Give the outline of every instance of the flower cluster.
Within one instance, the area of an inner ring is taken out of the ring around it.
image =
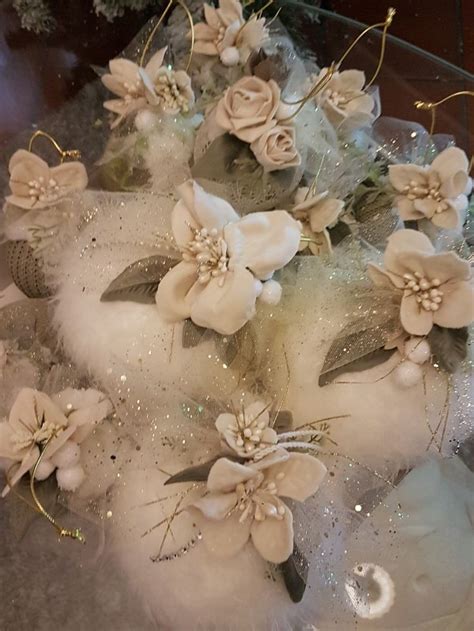
[[[10,204],[25,210],[42,210],[54,206],[73,193],[85,189],[88,181],[86,169],[82,163],[75,161],[67,162],[51,168],[43,159],[31,152],[21,149],[14,153],[9,162],[10,183],[9,183],[12,194],[6,197],[6,201]]]
[[[391,289],[397,293],[401,299],[400,316],[401,322],[405,330],[412,335],[423,336],[429,333],[434,324],[449,328],[460,328],[468,325],[474,320],[474,290],[470,282],[470,267],[468,262],[462,260],[453,252],[436,253],[434,248],[427,236],[420,232],[412,230],[401,230],[390,236],[384,256],[385,269],[381,269],[373,264],[369,264],[369,276],[376,285]]]
[[[389,181],[397,192],[396,203],[402,220],[407,221],[413,220],[428,219],[437,227],[449,229],[459,228],[462,223],[462,214],[468,206],[468,197],[472,188],[472,182],[468,175],[469,162],[465,153],[457,147],[449,147],[440,153],[429,166],[420,166],[413,164],[405,164],[393,165],[389,167]]]
[[[316,104],[322,109],[332,125],[337,129],[343,125],[354,127],[361,127],[373,121],[375,102],[373,97],[364,90],[365,82],[365,74],[361,71],[352,69],[340,72],[336,71],[325,85],[323,90],[319,91],[315,97]],[[328,68],[323,68],[316,79],[316,83],[323,82],[328,72]]]
[[[303,502],[316,493],[326,474],[326,469],[320,460],[308,454],[297,454],[279,446],[277,433],[271,426],[269,410],[263,402],[258,401],[233,414],[224,413],[217,418],[216,425],[225,446],[230,452],[228,457],[219,458],[211,468],[207,480],[207,493],[190,505],[202,533],[205,545],[215,556],[230,557],[238,553],[250,538],[258,553],[266,560],[275,563],[281,563],[288,559],[293,550],[294,540],[292,512],[282,498]]]
[[[295,205],[292,210],[292,215],[302,223],[302,236],[305,238],[301,240],[300,250],[304,250],[308,247],[312,254],[318,255],[331,253],[332,249],[330,236],[327,228],[333,226],[337,221],[344,207],[344,202],[338,199],[329,197],[328,190],[314,195],[308,187],[300,187],[297,191],[295,197]]]
[[[41,460],[36,470],[36,478],[40,480],[47,479],[55,470],[58,484],[63,490],[72,491],[79,487],[85,476],[84,471],[80,463],[80,445],[92,431],[95,425],[108,416],[112,410],[112,403],[100,392],[92,389],[80,390],[69,388],[50,397],[45,393],[24,387],[19,393],[10,411],[8,419],[0,422],[0,457],[7,472],[8,483],[3,492],[3,496],[29,471],[33,471],[40,456]]]
[[[128,59],[114,59],[109,62],[110,73],[103,75],[102,81],[109,90],[121,98],[104,101],[104,107],[110,111],[118,115],[111,125],[112,129],[120,124],[127,116],[141,111],[149,106],[167,114],[175,115],[179,113],[188,113],[194,104],[194,93],[191,87],[191,79],[184,70],[175,71],[163,64],[167,48],[165,47],[156,52],[144,68]]]
[[[285,266],[296,254],[300,240],[300,229],[298,224],[286,211],[258,212],[240,218],[232,207],[225,200],[206,193],[195,181],[188,181],[179,188],[180,199],[172,211],[172,227],[175,240],[182,252],[183,260],[170,270],[160,282],[156,296],[156,301],[160,315],[168,322],[178,322],[189,318],[199,326],[210,328],[222,334],[233,334],[255,315],[257,298],[266,296],[264,289],[276,270]]]
[[[253,51],[259,50],[262,44],[268,38],[268,31],[265,25],[265,19],[252,15],[248,21],[244,21],[242,6],[238,0],[221,0],[217,9],[206,3],[204,5],[204,12],[205,22],[200,22],[194,26],[195,43],[194,52],[209,56],[218,56],[224,66],[234,66],[238,64],[245,64]]]
[[[259,163],[263,166],[265,173],[300,165],[301,158],[296,147],[295,129],[289,118],[289,108],[281,102],[281,92],[277,83],[273,80],[265,81],[255,76],[249,76],[241,79],[227,89],[217,105],[212,120],[216,128],[213,135],[226,132],[249,144],[251,149]]]

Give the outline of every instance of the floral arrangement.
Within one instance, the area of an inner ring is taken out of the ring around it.
[[[84,541],[82,520],[101,523],[107,549],[139,592],[152,619],[173,628],[269,628],[278,622],[289,628],[315,624],[324,629],[382,618],[390,628],[419,628],[406,611],[427,611],[424,620],[447,620],[439,595],[445,592],[448,610],[473,576],[472,567],[462,574],[458,560],[425,566],[454,534],[472,543],[472,525],[467,524],[468,489],[472,481],[463,452],[473,429],[466,411],[469,406],[469,326],[474,319],[474,291],[466,236],[472,186],[469,157],[450,139],[417,129],[418,151],[410,162],[385,139],[376,79],[336,61],[322,68],[296,50],[279,17],[235,0],[221,0],[217,6],[178,3],[164,29],[166,43],[152,48],[173,2],[134,49],[138,54],[112,59],[98,81],[113,96],[102,104],[111,133],[101,158],[87,170],[76,150],[64,150],[48,132],[36,131],[27,149],[19,148],[10,159],[3,230],[8,243],[10,269],[23,300],[7,300],[0,313],[0,387],[5,396],[0,412],[0,463],[5,473],[4,498],[18,492],[64,536]],[[53,503],[66,507],[82,528],[63,529],[37,493],[53,481]],[[45,161],[32,148],[38,135],[47,138],[61,158],[59,166]],[[452,523],[446,524],[437,498],[448,496]],[[391,9],[381,25],[384,38],[395,13]],[[387,121],[403,132],[404,121]],[[437,585],[428,594],[419,584]]]

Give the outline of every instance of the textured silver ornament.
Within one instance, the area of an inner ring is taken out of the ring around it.
[[[44,274],[41,268],[41,264],[39,260],[35,258],[33,250],[27,241],[22,240],[20,241],[9,241],[7,248],[7,260],[10,273],[15,284],[28,298],[44,298],[49,296],[53,293],[46,283]]]

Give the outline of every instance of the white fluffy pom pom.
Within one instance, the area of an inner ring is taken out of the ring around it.
[[[398,386],[402,388],[409,388],[419,383],[423,376],[423,369],[417,364],[408,360],[403,362],[394,370],[394,378]]]
[[[71,467],[61,469],[57,469],[56,474],[57,481],[59,486],[62,490],[69,491],[75,491],[82,483],[85,477],[85,473],[81,465],[76,465]]]
[[[233,66],[237,65],[240,61],[240,55],[238,49],[235,47],[228,47],[221,52],[220,58],[222,62],[225,66]]]
[[[78,464],[80,457],[80,448],[78,444],[70,440],[68,440],[52,457],[51,459],[55,466],[62,469],[73,467],[74,465]]]
[[[417,364],[422,364],[426,362],[430,357],[431,351],[429,343],[425,339],[418,337],[411,337],[405,344],[404,348],[405,356],[411,361]]]
[[[48,478],[54,470],[55,466],[51,460],[45,460],[41,461],[36,471],[35,478],[37,480],[42,481]]]
[[[136,114],[135,121],[135,125],[138,130],[144,132],[148,132],[152,130],[156,124],[157,118],[155,114],[149,110],[144,109]]]
[[[259,297],[260,300],[265,303],[270,305],[274,305],[278,304],[281,298],[282,292],[282,287],[277,281],[273,280],[267,280],[263,285],[262,291]]]

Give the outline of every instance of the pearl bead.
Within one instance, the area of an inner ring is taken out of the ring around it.
[[[423,370],[419,365],[408,360],[403,362],[394,370],[394,378],[397,385],[402,388],[409,388],[419,383],[423,376]]]
[[[225,66],[234,66],[238,64],[240,60],[240,55],[238,49],[235,47],[228,47],[221,52],[220,58],[222,62]]]
[[[66,491],[75,491],[82,483],[85,477],[85,473],[81,465],[74,465],[76,466],[61,469],[57,469],[56,474],[57,481],[60,488]]]
[[[80,448],[78,444],[70,440],[68,440],[53,456],[51,459],[55,466],[62,469],[71,467],[75,465],[79,462],[80,456]]]
[[[417,364],[422,364],[426,362],[430,357],[431,351],[429,343],[425,339],[417,337],[412,337],[406,342],[404,347],[405,355],[409,360]]]
[[[135,125],[137,130],[145,132],[151,131],[155,126],[157,122],[157,118],[155,114],[149,110],[143,110],[138,112],[135,118]]]
[[[55,469],[55,465],[49,460],[44,460],[40,462],[40,463],[36,471],[35,479],[41,481],[47,479]]]
[[[278,304],[281,298],[282,292],[282,288],[280,284],[276,281],[272,280],[267,280],[263,285],[262,291],[259,297],[260,300],[265,303],[270,305],[274,305]]]

